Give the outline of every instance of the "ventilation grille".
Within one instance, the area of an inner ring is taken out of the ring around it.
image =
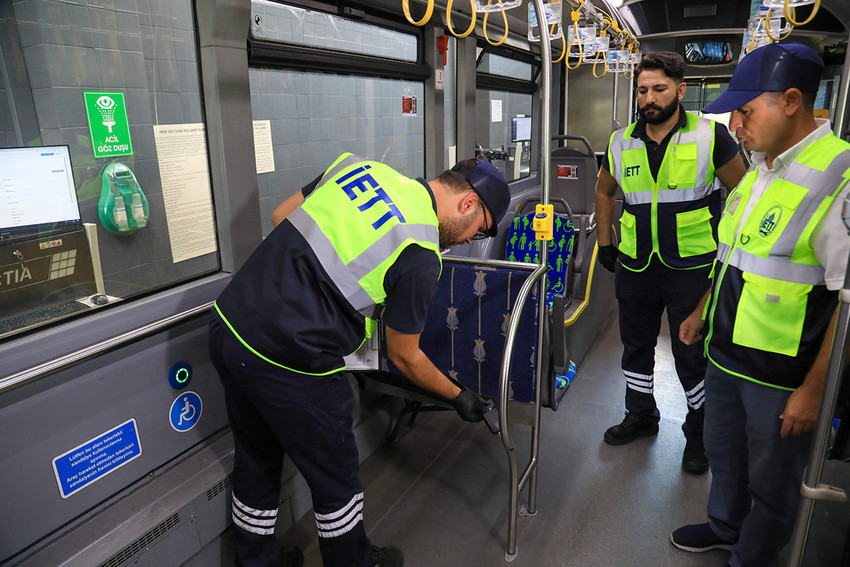
[[[712,17],[717,15],[717,4],[706,4],[704,5],[695,5],[685,6],[684,11],[684,18],[689,18]]]
[[[214,498],[221,493],[226,489],[232,485],[232,475],[228,475],[227,477],[206,491],[208,502]]]
[[[180,523],[179,513],[175,513],[167,519],[122,550],[99,567],[118,567],[127,562],[154,542]]]

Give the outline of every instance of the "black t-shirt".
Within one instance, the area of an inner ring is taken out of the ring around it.
[[[651,139],[646,133],[646,123],[642,118],[638,120],[632,133],[632,137],[642,140],[646,147],[648,161],[652,177],[657,180],[657,175],[664,157],[668,144],[674,133],[686,125],[687,118],[684,109],[680,104],[680,114],[678,122],[667,134],[660,144]],[[738,151],[737,144],[723,124],[715,121],[715,141],[712,159],[715,171],[725,165],[734,158]],[[607,148],[601,165],[610,173]]]

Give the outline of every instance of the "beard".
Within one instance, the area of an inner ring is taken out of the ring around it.
[[[679,106],[679,101],[675,98],[668,106],[660,107],[654,104],[648,104],[639,108],[639,114],[644,121],[650,124],[660,124],[666,121],[674,115]],[[649,114],[650,109],[656,111],[655,113]]]
[[[446,219],[439,223],[439,248],[446,249],[454,245],[462,243],[461,235],[468,230],[477,217],[477,215],[470,215],[460,219],[454,218]]]

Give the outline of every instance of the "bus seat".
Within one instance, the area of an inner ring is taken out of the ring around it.
[[[573,250],[574,225],[570,219],[566,216],[556,214],[554,221],[554,236],[548,246],[549,253],[548,258],[549,270],[547,274],[547,291],[546,304],[548,309],[553,309],[553,294],[563,296],[567,294],[568,274],[568,269]],[[509,261],[539,263],[539,242],[535,238],[535,234],[532,228],[532,221],[535,213],[531,212],[514,218],[507,237],[506,258]]]

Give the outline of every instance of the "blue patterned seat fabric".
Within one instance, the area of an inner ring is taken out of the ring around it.
[[[528,271],[457,264],[446,259],[437,291],[429,309],[427,322],[420,339],[420,346],[437,367],[471,389],[486,397],[499,398],[498,384],[508,320],[520,288],[529,275]],[[534,377],[537,328],[536,291],[527,298],[518,327],[518,340],[514,346],[511,369],[512,382],[509,397],[517,401],[534,401]]]

